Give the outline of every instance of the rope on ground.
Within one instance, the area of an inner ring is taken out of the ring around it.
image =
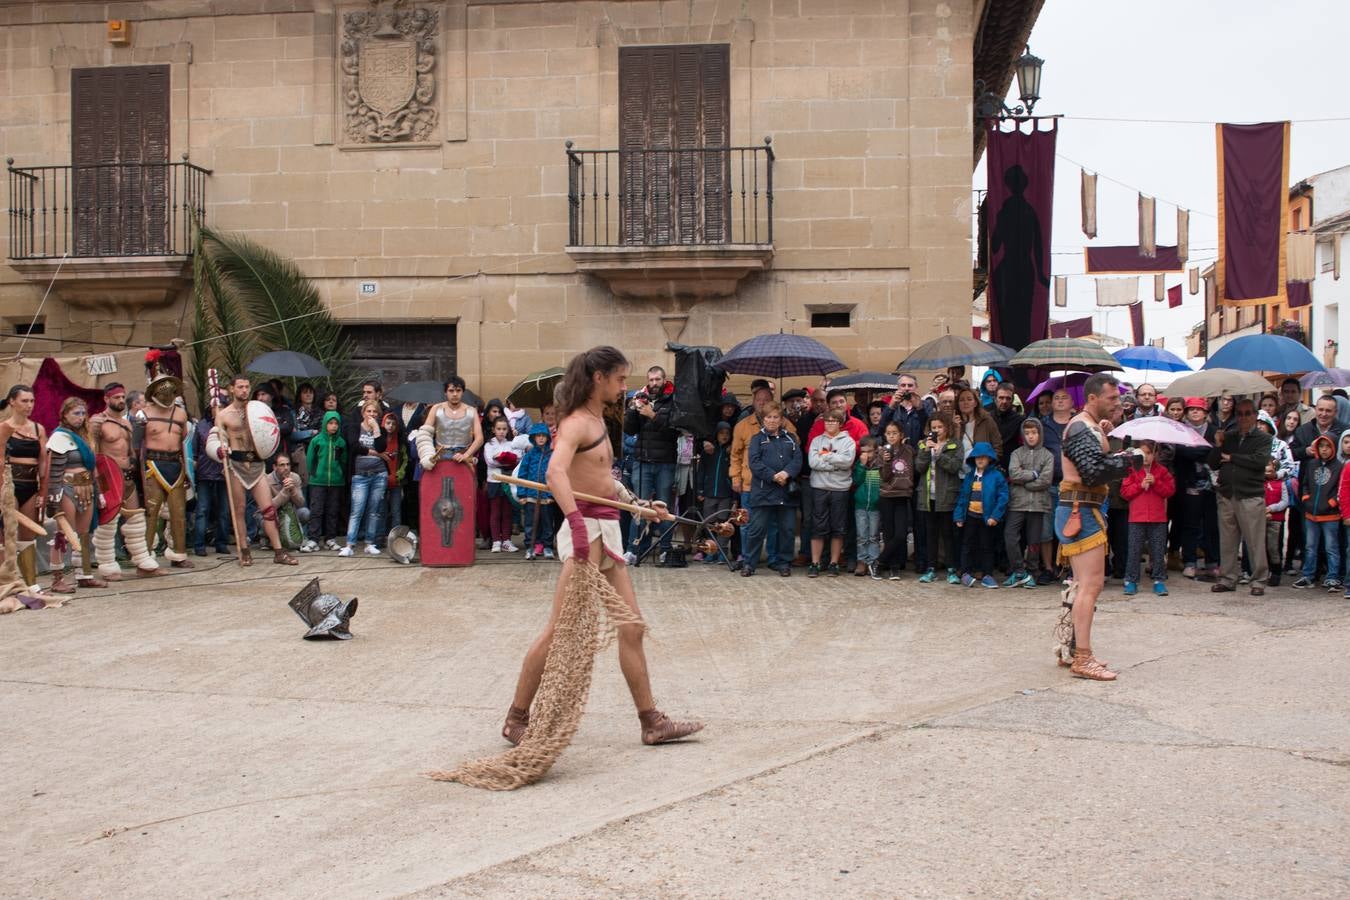
[[[435,781],[452,781],[489,790],[511,790],[541,780],[571,742],[586,706],[596,653],[612,641],[619,625],[645,626],[641,617],[626,604],[594,563],[577,564],[570,575],[548,653],[539,690],[532,705],[529,725],[519,745],[501,754],[465,762],[452,771],[432,771],[425,774]]]

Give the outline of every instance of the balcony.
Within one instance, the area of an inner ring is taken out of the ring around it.
[[[123,318],[133,319],[140,308],[169,303],[190,281],[194,218],[205,218],[205,183],[210,171],[188,163],[120,163],[15,167],[9,162],[8,255],[11,267],[30,282],[49,285],[69,304],[85,309],[117,310]]]
[[[567,143],[569,186],[569,234],[567,250],[581,272],[603,278],[617,297],[640,299],[672,297],[693,300],[732,296],[743,279],[768,267],[773,257],[773,151],[768,137],[763,146],[691,149],[577,150]]]

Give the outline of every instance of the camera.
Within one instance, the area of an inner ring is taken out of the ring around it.
[[[937,442],[937,432],[934,430],[930,430],[927,435],[927,440],[933,442]]]

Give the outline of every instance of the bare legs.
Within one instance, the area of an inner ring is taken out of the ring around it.
[[[1117,676],[1092,655],[1091,631],[1096,602],[1104,584],[1104,574],[1106,559],[1106,549],[1102,547],[1072,556],[1070,561],[1077,590],[1072,611],[1075,650],[1071,671],[1074,676],[1103,681],[1115,680]]]
[[[830,558],[830,564],[839,565],[842,554],[844,540],[842,536],[831,537]],[[825,542],[824,538],[817,538],[813,537],[811,542],[812,550],[812,561],[819,566],[824,564],[823,556]]]
[[[556,589],[548,623],[542,633],[534,640],[525,656],[512,705],[520,710],[528,710],[539,687],[553,633],[561,608],[564,592],[574,566],[573,560],[563,562],[563,571]],[[619,662],[636,707],[640,712],[654,707],[643,643],[643,627],[634,625],[623,625],[618,628]],[[636,613],[640,613],[627,567],[615,565],[604,573],[623,601]],[[598,539],[591,546],[591,559],[598,559],[604,551]]]

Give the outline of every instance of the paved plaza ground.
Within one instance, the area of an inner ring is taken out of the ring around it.
[[[0,784],[0,895],[7,897],[222,896],[871,896],[1326,897],[1350,895],[1350,601],[1318,591],[1220,594],[1174,576],[1172,597],[1123,600],[1116,584],[1101,603],[1096,648],[1122,675],[1112,686],[1071,679],[1050,661],[1057,589],[986,591],[858,579],[740,578],[702,567],[633,573],[653,633],[648,647],[658,702],[673,715],[703,717],[709,726],[695,741],[645,748],[612,649],[598,662],[589,709],[575,742],[543,783],[506,794],[429,781],[417,773],[504,748],[497,735],[524,648],[545,618],[557,564],[490,557],[468,570],[436,570],[321,555],[287,571],[264,561],[247,571],[208,557],[195,572],[83,593],[67,608],[0,617],[0,736],[9,761]],[[285,601],[316,573],[327,591],[361,598],[350,643],[310,643]]]

